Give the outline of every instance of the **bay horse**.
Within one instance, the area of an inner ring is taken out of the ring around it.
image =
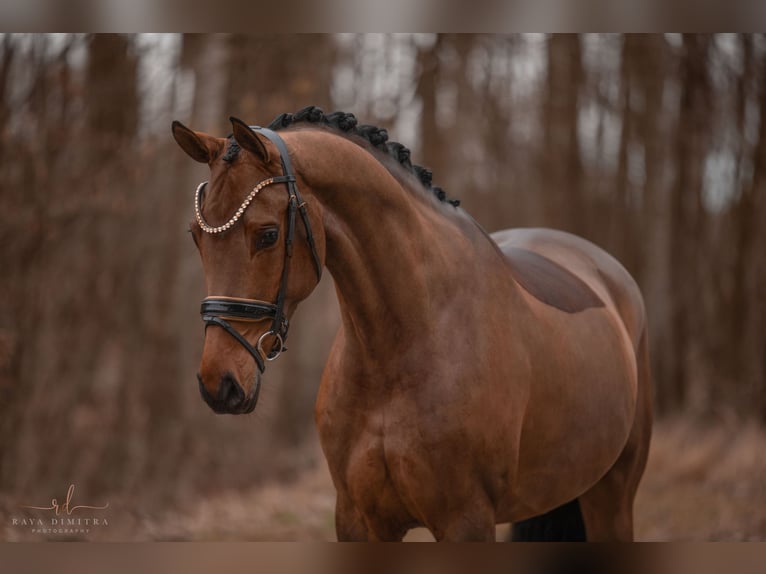
[[[514,229],[488,234],[439,188],[432,186],[430,170],[411,164],[409,149],[388,139],[386,130],[358,124],[354,115],[308,107],[294,114],[282,114],[266,129],[231,118],[233,133],[225,139],[194,131],[175,121],[171,131],[186,154],[210,167],[209,181],[198,186],[191,232],[201,256],[208,296],[201,305],[206,331],[198,378],[201,395],[215,412],[239,414],[254,410],[266,362],[277,358],[284,349],[290,319],[298,303],[310,295],[325,267],[334,278],[342,321],[321,378],[315,412],[320,440],[336,490],[336,532],[339,540],[401,540],[410,527],[425,526],[437,540],[495,540],[495,524],[513,522],[513,540],[633,540],[633,501],[648,455],[652,417],[646,317],[640,289],[620,263],[592,243],[564,232],[545,229]]]

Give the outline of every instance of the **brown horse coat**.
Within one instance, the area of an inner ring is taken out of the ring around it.
[[[646,459],[652,421],[644,307],[637,285],[619,263],[592,243],[566,233],[541,229],[516,229],[487,235],[467,214],[434,199],[410,176],[376,152],[330,130],[308,128],[280,132],[290,151],[323,261],[335,280],[343,322],[325,367],[316,404],[318,432],[337,493],[336,531],[340,540],[398,540],[411,526],[424,525],[440,540],[493,539],[495,523],[524,520],[578,499],[589,539],[632,539],[632,503]],[[216,238],[194,232],[201,250],[209,294],[268,299],[278,283],[280,254],[253,255],[252,238],[265,224],[278,223],[286,205],[282,194],[261,193],[244,219],[243,231]],[[238,164],[224,165],[220,160],[226,141],[190,131],[176,135],[183,148],[211,164],[210,197],[204,208],[210,220],[225,221],[249,188],[275,171],[274,146],[261,138],[256,144],[235,125],[234,137],[248,152]],[[207,329],[200,380],[212,394],[226,375],[236,378],[247,393],[247,381],[258,375],[242,349],[219,329]],[[289,312],[312,290],[316,281],[308,254],[299,237],[290,285]],[[241,332],[253,341],[267,328],[244,324]]]

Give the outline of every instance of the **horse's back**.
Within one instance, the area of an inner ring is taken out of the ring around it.
[[[604,250],[591,242],[580,237],[563,231],[541,228],[518,228],[499,231],[490,235],[509,261],[514,279],[531,295],[546,304],[571,313],[604,305],[613,309],[622,321],[629,336],[634,350],[638,349],[639,342],[645,326],[645,315],[643,299],[639,288],[630,274],[617,260]]]

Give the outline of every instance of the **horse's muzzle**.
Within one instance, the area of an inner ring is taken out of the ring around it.
[[[246,414],[253,411],[257,403],[261,384],[260,373],[256,372],[255,379],[250,393],[246,394],[244,390],[233,375],[227,373],[222,377],[218,387],[218,391],[216,396],[211,395],[203,383],[201,375],[197,374],[200,393],[204,401],[210,406],[212,410],[218,414]]]

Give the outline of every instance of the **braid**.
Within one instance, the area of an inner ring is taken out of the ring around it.
[[[358,123],[356,117],[351,113],[337,111],[325,116],[328,124],[345,133],[348,132],[356,133],[355,129]]]
[[[284,128],[288,127],[292,123],[293,119],[293,114],[287,113],[283,113],[278,116],[269,124],[268,128],[274,131]]]
[[[421,182],[426,189],[431,189],[432,185],[432,171],[422,166],[418,165],[414,165],[413,170],[415,174]]]
[[[402,144],[398,142],[388,142],[387,145],[389,153],[396,160],[409,171],[413,172],[413,167],[410,161],[410,150]]]
[[[308,106],[294,113],[283,113],[276,117],[269,125],[269,129],[278,130],[287,128],[294,124],[305,122],[329,126],[345,134],[350,134],[360,137],[366,141],[373,147],[385,153],[396,160],[405,170],[415,175],[426,190],[430,190],[439,201],[446,202],[456,207],[460,205],[460,200],[449,199],[443,189],[432,185],[432,171],[422,166],[412,164],[410,157],[411,153],[409,149],[399,142],[388,141],[389,135],[387,129],[369,125],[359,125],[354,114],[338,111],[326,115],[321,108],[314,106]]]
[[[363,125],[358,127],[356,131],[358,135],[365,139],[374,147],[384,152],[388,153],[388,147],[385,145],[388,139],[388,133],[386,129],[381,128],[371,125]]]

